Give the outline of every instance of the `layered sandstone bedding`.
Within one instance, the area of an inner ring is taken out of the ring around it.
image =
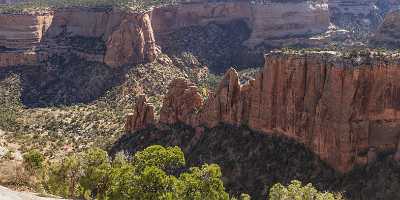
[[[128,10],[110,6],[76,7],[69,7],[22,14],[0,14],[0,53],[4,57],[10,56],[9,61],[0,61],[0,66],[28,65],[33,62],[40,63],[49,63],[48,55],[59,55],[70,58],[67,53],[71,52],[84,60],[104,63],[112,67],[120,67],[125,65],[151,62],[162,51],[170,56],[179,56],[183,53],[189,52],[193,54],[215,71],[220,72],[231,66],[251,67],[263,65],[262,55],[266,52],[276,48],[287,47],[318,47],[366,45],[367,40],[380,24],[387,12],[398,6],[400,2],[384,0],[364,0],[360,1],[344,0],[314,1],[277,1],[269,0],[252,2],[247,0],[233,1],[201,1],[179,2],[178,4],[155,7],[146,11]],[[27,48],[38,55],[35,59],[26,54]],[[397,41],[392,36],[389,41]],[[12,50],[13,54],[3,54]],[[15,52],[22,52],[18,56]]]
[[[104,63],[112,67],[116,67],[128,64],[136,64],[153,61],[158,53],[154,38],[150,20],[148,13],[130,13],[112,9],[112,8],[95,9],[87,8],[67,8],[43,14],[22,14],[18,15],[10,14],[6,14],[0,15],[0,56],[4,57],[0,62],[0,67],[35,64],[45,63],[49,61],[46,56],[50,57],[53,55],[68,57],[71,52],[75,55],[87,61],[94,61]],[[36,54],[37,58],[30,58],[31,54]]]
[[[217,62],[221,60],[246,60],[247,53],[261,47],[260,52],[266,49],[299,43],[298,39],[306,39],[313,35],[325,32],[329,25],[329,15],[327,4],[304,1],[294,2],[278,2],[272,1],[258,2],[254,4],[248,1],[218,2],[197,1],[189,3],[184,3],[168,6],[156,7],[149,11],[144,12],[130,11],[109,7],[78,8],[74,7],[57,9],[41,13],[11,14],[0,14],[0,54],[10,51],[19,52],[23,55],[28,50],[37,53],[49,55],[59,55],[63,56],[70,52],[86,60],[104,63],[112,67],[119,67],[129,64],[136,64],[153,61],[161,49],[166,53],[173,56],[179,56],[183,53],[190,52],[212,67],[219,68],[225,68],[233,64],[243,64],[238,61],[232,62]],[[3,62],[0,66],[26,65],[31,63],[17,56],[13,57],[14,62]],[[49,61],[37,59],[37,63]],[[250,58],[244,64],[252,63]],[[192,45],[188,43],[183,41],[192,41]],[[258,52],[259,58],[263,57]]]
[[[365,55],[355,54],[342,55],[338,52],[324,52],[290,53],[276,52],[266,56],[265,66],[255,78],[246,84],[240,85],[237,72],[232,69],[228,70],[215,93],[204,100],[196,86],[185,79],[178,79],[172,82],[160,113],[160,124],[172,124],[181,123],[194,127],[216,127],[220,122],[239,126],[245,125],[251,128],[268,134],[273,133],[294,139],[304,144],[322,159],[339,171],[346,172],[352,169],[355,164],[363,165],[369,162],[374,162],[377,152],[387,151],[395,153],[395,159],[400,159],[400,130],[398,117],[400,97],[398,93],[400,82],[399,55],[380,55],[376,53]],[[129,133],[154,123],[153,114],[146,112],[138,112],[128,118],[126,128]],[[151,106],[143,100],[137,109],[151,111]]]

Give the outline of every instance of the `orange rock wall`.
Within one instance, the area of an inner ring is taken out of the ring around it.
[[[187,81],[179,80],[173,82],[165,99],[159,122],[169,124],[182,123],[195,127],[202,126],[213,127],[220,123],[224,123],[236,125],[247,125],[251,128],[266,133],[275,133],[292,138],[304,144],[317,154],[326,162],[340,171],[347,172],[355,165],[374,161],[375,156],[370,156],[376,152],[389,150],[397,152],[395,158],[399,158],[400,128],[400,65],[399,59],[385,58],[368,58],[358,65],[354,59],[346,59],[333,53],[318,53],[296,54],[274,53],[267,56],[265,66],[255,79],[244,85],[240,85],[238,75],[235,70],[231,69],[225,75],[217,91],[213,94],[203,103],[195,86]]]
[[[154,60],[159,51],[156,45],[150,20],[149,13],[130,13],[117,10],[100,10],[85,8],[71,8],[57,10],[50,13],[44,14],[6,15],[0,15],[0,52],[1,56],[14,62],[3,61],[4,59],[0,60],[0,67],[16,65],[32,64],[32,59],[30,59],[28,64],[24,58],[27,52],[32,52],[45,51],[52,55],[65,55],[66,53],[73,52],[78,56],[89,61],[94,61],[103,62],[113,67],[118,67],[128,64],[137,64],[145,62],[150,62]],[[70,46],[68,39],[73,37],[94,38],[99,38],[99,42],[104,42],[106,47],[105,52],[82,52],[74,46]]]
[[[327,31],[330,23],[328,5],[322,2],[318,3],[308,2],[287,2],[281,3],[277,2],[253,3],[249,1],[240,1],[216,3],[200,2],[194,3],[186,3],[175,6],[157,8],[152,11],[152,22],[156,37],[162,44],[162,39],[164,35],[182,28],[192,26],[204,26],[211,22],[216,23],[225,23],[234,20],[244,20],[252,31],[250,38],[243,44],[251,48],[264,42],[268,43],[279,39],[281,44],[287,41],[282,38],[289,38],[313,34],[319,34]]]

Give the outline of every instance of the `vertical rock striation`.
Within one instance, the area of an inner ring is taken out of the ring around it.
[[[130,131],[132,131],[139,130],[154,124],[155,122],[154,112],[154,108],[151,104],[147,103],[147,99],[144,95],[140,95],[137,101],[136,105],[134,109],[134,113],[131,113],[127,115],[127,120],[125,126],[125,130]]]
[[[68,56],[72,54],[86,60],[91,61],[101,62],[113,67],[118,67],[129,64],[137,64],[147,62],[152,62],[159,53],[159,49],[156,45],[149,15],[149,13],[132,13],[110,8],[66,8],[54,10],[48,13],[40,14],[0,14],[0,56],[8,58],[0,60],[0,67],[31,64],[39,64],[40,61],[46,61],[44,55],[50,55],[63,56],[69,59]],[[37,58],[33,59],[32,54],[40,54],[41,59]]]
[[[121,66],[125,64],[137,64],[146,62],[150,62],[154,61],[156,57],[159,53],[159,50],[156,44],[149,15],[147,12],[143,14],[130,14],[126,16],[122,21],[118,28],[113,32],[107,40],[106,45],[107,49],[105,55],[104,62],[109,65],[116,67]]]
[[[180,123],[193,124],[197,123],[196,113],[197,113],[202,105],[203,101],[202,97],[199,92],[198,88],[187,80],[182,78],[171,81],[169,88],[169,90],[163,103],[163,106],[160,113],[160,123],[171,124]]]
[[[225,123],[235,125],[247,125],[251,128],[266,133],[273,133],[292,138],[304,144],[330,165],[343,172],[347,172],[355,165],[374,161],[376,157],[376,152],[389,150],[397,153],[394,158],[399,158],[400,122],[400,63],[398,58],[384,57],[367,57],[345,58],[336,52],[319,53],[315,52],[303,54],[274,53],[267,55],[264,69],[259,73],[255,79],[244,85],[239,85],[238,76],[235,70],[231,69],[226,73],[216,93],[211,95],[203,104],[197,88],[187,81],[179,79],[173,82],[165,99],[159,122],[169,124],[182,123],[195,127],[203,126],[214,127],[219,123]]]

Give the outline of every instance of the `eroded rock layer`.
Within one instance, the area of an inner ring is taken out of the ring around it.
[[[293,138],[305,145],[333,167],[343,172],[347,172],[355,165],[373,162],[376,157],[375,153],[381,151],[397,151],[400,139],[400,91],[400,63],[398,58],[384,57],[368,57],[344,58],[335,52],[298,54],[298,53],[289,54],[280,52],[267,55],[264,69],[259,73],[255,79],[244,85],[239,84],[238,74],[232,69],[227,72],[216,93],[212,95],[200,106],[201,99],[196,87],[182,80],[176,81],[183,84],[172,84],[161,113],[161,122],[167,124],[182,123],[195,127],[203,126],[214,127],[220,123],[224,123],[236,125],[246,125],[253,129],[266,133],[274,133]]]
[[[245,1],[231,1],[217,2],[199,1],[154,9],[152,13],[152,22],[156,40],[164,52],[170,55],[178,55],[183,52],[190,52],[209,65],[211,69],[220,68],[224,71],[231,66],[262,66],[262,56],[264,51],[287,46],[320,46],[324,45],[309,39],[313,36],[326,32],[330,24],[328,7],[326,3],[322,2],[300,1],[287,1],[283,2],[273,1],[258,1],[254,2],[243,0]]]
[[[156,46],[151,24],[149,13],[131,13],[109,8],[69,8],[67,9],[60,9],[44,14],[0,15],[0,53],[2,57],[11,56],[6,60],[13,60],[13,62],[0,61],[0,67],[16,65],[23,65],[30,64],[32,59],[28,59],[23,56],[28,52],[35,54],[59,55],[66,57],[71,53],[87,61],[103,62],[112,67],[119,67],[128,64],[136,64],[153,61],[159,52],[158,47]]]
[[[140,95],[139,97],[133,113],[131,113],[127,115],[127,119],[125,127],[125,130],[129,131],[130,130],[139,130],[154,124],[155,123],[154,108],[151,104],[147,103],[147,99],[144,95]]]

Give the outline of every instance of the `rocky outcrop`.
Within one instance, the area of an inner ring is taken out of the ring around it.
[[[390,150],[397,151],[400,134],[399,101],[400,79],[399,58],[385,57],[365,57],[345,58],[336,52],[319,53],[315,52],[303,54],[274,53],[267,56],[265,66],[255,79],[244,85],[239,85],[238,74],[232,69],[227,72],[216,93],[212,95],[200,106],[201,100],[196,88],[186,81],[182,80],[175,81],[172,85],[164,103],[161,114],[161,122],[167,124],[182,123],[195,127],[201,126],[214,127],[219,123],[226,123],[236,125],[244,124],[255,130],[267,133],[273,133],[292,138],[304,144],[333,167],[343,172],[347,172],[355,165],[374,161],[378,152]]]
[[[248,66],[262,65],[262,55],[264,50],[289,46],[322,46],[310,40],[311,37],[327,31],[330,23],[327,3],[322,2],[300,1],[286,1],[282,2],[274,1],[228,1],[220,2],[198,1],[189,3],[184,3],[174,6],[163,7],[154,9],[152,13],[152,23],[157,42],[162,48],[163,52],[169,55],[179,55],[183,52],[191,52],[212,68],[223,68],[222,72],[228,67],[235,65]],[[220,59],[230,61],[230,63],[221,63]]]
[[[0,15],[0,67],[3,67],[19,65],[26,65],[37,64],[41,57],[36,50],[36,48],[40,43],[43,40],[44,34],[48,29],[52,21],[52,15],[48,14],[44,14],[32,15],[28,14],[26,15]]]
[[[155,9],[153,13],[153,26],[157,36],[159,37],[162,43],[163,36],[182,28],[192,26],[203,26],[210,23],[225,23],[234,20],[241,20],[245,21],[252,32],[244,46],[252,47],[278,39],[287,38],[303,37],[305,35],[317,34],[326,31],[329,25],[329,14],[327,4],[321,3],[314,3],[306,1],[294,2],[285,2],[267,1],[254,3],[247,1],[234,2],[214,3],[202,2],[182,4],[178,6]]]
[[[384,47],[392,49],[398,49],[400,46],[400,11],[398,10],[399,11],[394,11],[386,15],[386,16],[383,22],[371,40],[371,44],[376,47]]]
[[[164,98],[163,106],[160,113],[160,122],[168,124],[173,124],[177,123],[182,122],[189,124],[195,124],[197,120],[196,115],[202,105],[203,101],[202,97],[199,92],[198,88],[187,80],[182,78],[180,78],[171,82],[168,92],[165,99]]]
[[[129,64],[136,64],[153,61],[159,52],[158,48],[156,45],[148,13],[132,13],[110,8],[68,8],[64,9],[60,9],[44,14],[21,14],[19,15],[7,14],[0,15],[0,53],[3,57],[15,55],[17,57],[9,57],[8,60],[15,60],[20,59],[20,62],[2,62],[2,66],[19,65],[31,64],[26,62],[27,59],[21,59],[28,51],[32,54],[45,53],[50,57],[54,55],[67,57],[71,53],[85,60],[99,62],[103,62],[112,67],[118,67]]]
[[[52,14],[42,14],[32,15],[34,14],[18,15],[4,14],[0,16],[0,47],[7,49],[31,49],[36,46],[43,40],[44,34],[48,29],[52,22]]]
[[[125,126],[125,130],[130,131],[132,131],[139,130],[154,124],[155,122],[154,108],[151,104],[147,103],[147,99],[144,95],[140,95],[138,99],[136,105],[134,109],[134,113],[131,113],[127,115],[127,120]]]
[[[131,15],[126,16],[119,26],[118,29],[111,34],[106,43],[107,50],[106,51],[104,61],[107,64],[111,66],[121,66],[128,63],[135,64],[154,61],[159,52],[153,33],[150,18],[148,14],[139,14],[135,15],[131,14]]]

